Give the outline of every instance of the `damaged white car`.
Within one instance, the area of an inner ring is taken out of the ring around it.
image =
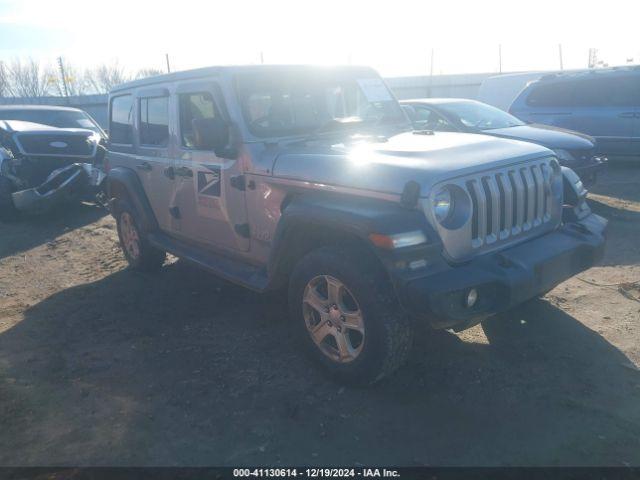
[[[94,200],[101,192],[104,175],[100,168],[105,151],[101,136],[93,130],[76,128],[59,128],[30,122],[13,120],[0,120],[0,219],[5,221],[15,219],[21,212],[30,213],[43,213],[60,204],[73,200]]]

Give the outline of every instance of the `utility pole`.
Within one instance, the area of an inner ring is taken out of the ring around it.
[[[169,56],[167,52],[165,55],[167,70],[168,74],[169,73],[171,72],[170,65]]]
[[[433,78],[434,60],[434,48],[431,48],[430,64],[429,81],[427,95],[429,97],[431,97],[432,91]]]
[[[562,45],[560,44],[558,44],[559,56],[560,69],[562,72],[563,68],[563,58]]]
[[[67,80],[64,68],[63,61],[62,57],[58,57],[58,63],[61,77],[63,85],[64,93],[65,96],[68,100],[69,94]]]
[[[591,48],[590,47],[589,52],[588,69],[595,68],[596,68],[598,62],[597,61],[597,49],[595,48]]]
[[[499,63],[499,72],[501,75],[502,71],[502,51],[501,44],[498,45]]]

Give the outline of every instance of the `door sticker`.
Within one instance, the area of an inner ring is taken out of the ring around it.
[[[213,197],[220,197],[221,188],[220,187],[220,166],[203,166],[208,170],[204,171],[198,171],[197,186],[198,194]]]

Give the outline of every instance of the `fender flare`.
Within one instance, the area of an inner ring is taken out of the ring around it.
[[[397,255],[395,252],[380,249],[372,244],[368,236],[373,232],[385,235],[421,230],[434,242],[438,237],[435,232],[428,223],[424,214],[421,210],[413,208],[409,209],[398,203],[369,198],[337,195],[309,194],[299,194],[286,199],[282,208],[282,213],[275,232],[268,264],[268,270],[271,276],[279,271],[279,266],[285,261],[296,241],[297,232],[306,228],[324,228],[345,233],[367,245],[372,253],[381,261],[388,271]]]
[[[154,214],[141,182],[136,173],[131,169],[123,167],[114,167],[108,173],[106,180],[106,188],[112,212],[114,208],[114,201],[118,200],[122,189],[126,192],[128,199],[132,204],[138,214],[143,228],[147,231],[158,230],[158,225],[157,220]]]

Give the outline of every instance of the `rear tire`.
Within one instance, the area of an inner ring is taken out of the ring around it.
[[[126,202],[120,201],[115,212],[118,234],[121,248],[131,268],[138,271],[148,272],[160,270],[166,258],[166,253],[156,248],[150,244],[144,231],[140,226],[141,223],[135,210]]]
[[[17,220],[20,215],[13,202],[12,194],[15,190],[12,182],[7,177],[0,176],[0,221],[5,222],[9,222]]]
[[[290,279],[289,288],[289,308],[295,331],[306,352],[335,379],[342,383],[361,385],[373,384],[394,371],[408,358],[413,338],[412,322],[399,304],[391,284],[377,262],[357,251],[324,246],[308,254],[296,265]]]

